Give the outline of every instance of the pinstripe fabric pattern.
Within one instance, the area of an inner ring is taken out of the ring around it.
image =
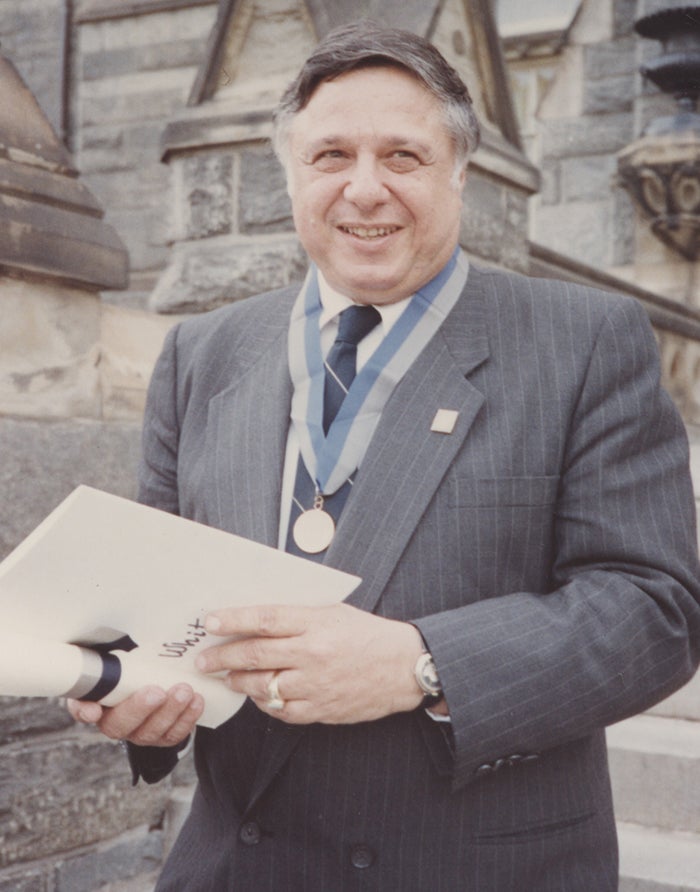
[[[160,880],[159,892],[243,890],[477,890],[481,892],[604,892],[617,888],[617,857],[603,728],[666,695],[691,675],[700,655],[698,572],[684,430],[667,396],[659,391],[655,340],[638,304],[579,287],[472,269],[463,297],[390,397],[325,561],[364,577],[353,603],[388,616],[417,621],[436,659],[454,723],[449,731],[417,712],[357,726],[294,728],[266,718],[249,706],[218,730],[198,733],[195,755],[201,784],[189,819]],[[281,357],[293,293],[260,297],[187,322],[169,338],[153,379],[145,431],[142,500],[271,544],[276,541],[281,476],[290,400],[289,377]],[[460,413],[452,435],[431,432],[431,420],[439,407]]]

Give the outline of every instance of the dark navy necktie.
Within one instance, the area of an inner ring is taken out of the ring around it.
[[[356,375],[357,344],[381,321],[380,313],[373,306],[353,305],[339,315],[338,333],[325,362],[323,429],[327,433]],[[302,552],[294,541],[292,533],[294,523],[301,513],[313,507],[315,494],[315,486],[300,455],[298,462],[286,546],[288,552],[319,561],[323,560],[325,551],[315,555]],[[346,481],[336,493],[324,498],[324,509],[337,522],[352,485],[350,481]]]
[[[381,316],[374,306],[353,305],[342,312],[339,317],[338,333],[325,362],[324,410],[323,417],[324,434],[326,434],[336,416],[356,374],[356,360],[358,343],[380,322]]]

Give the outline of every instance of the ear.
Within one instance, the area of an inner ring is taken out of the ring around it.
[[[282,167],[285,176],[286,190],[289,197],[293,202],[295,191],[295,181],[293,167],[290,156],[288,151],[285,151],[284,154],[278,155],[278,159]]]
[[[467,164],[466,162],[459,167],[454,167],[451,178],[451,184],[457,192],[461,195],[467,179]]]

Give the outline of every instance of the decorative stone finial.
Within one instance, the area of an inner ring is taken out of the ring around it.
[[[659,40],[664,48],[661,55],[642,66],[641,73],[662,90],[675,98],[679,107],[676,113],[655,118],[646,126],[641,139],[626,148],[618,156],[618,180],[630,193],[645,217],[649,218],[652,231],[658,238],[689,261],[700,259],[700,114],[696,111],[700,92],[700,4],[689,4],[660,10],[642,18],[634,26],[642,37]]]
[[[9,60],[0,54],[0,269],[13,275],[59,280],[91,291],[125,288],[127,282],[128,258],[122,242],[111,227],[102,221],[103,211],[90,192],[79,180],[70,157],[33,95]]]

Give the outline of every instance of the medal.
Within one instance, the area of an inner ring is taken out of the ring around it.
[[[331,544],[335,531],[335,524],[333,518],[323,508],[323,497],[319,492],[314,499],[314,507],[301,513],[293,525],[292,535],[295,543],[299,549],[309,554],[317,554],[323,551]]]
[[[331,516],[321,509],[312,508],[306,511],[299,516],[293,526],[293,538],[299,549],[309,554],[317,554],[325,550],[331,543],[335,530],[335,525]]]

